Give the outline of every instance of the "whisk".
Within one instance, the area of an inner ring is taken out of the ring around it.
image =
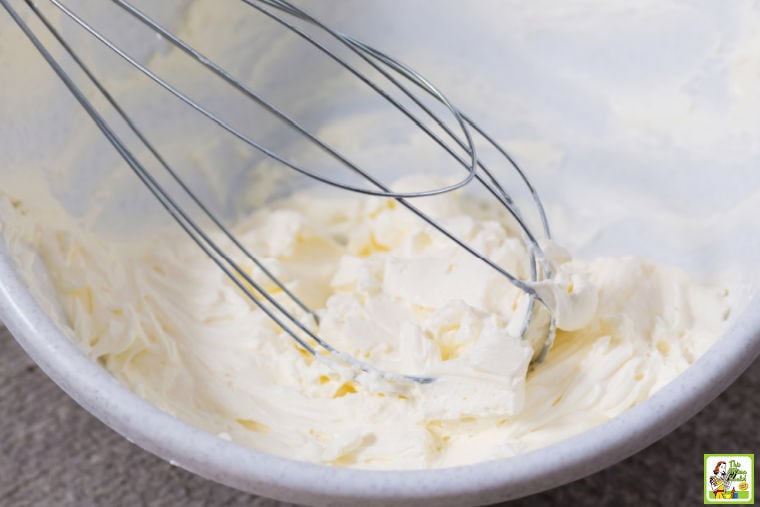
[[[212,121],[223,130],[284,167],[325,184],[352,192],[393,199],[466,251],[487,265],[530,297],[518,335],[524,339],[537,317],[540,303],[548,317],[540,350],[534,355],[533,362],[540,362],[552,345],[556,327],[552,310],[534,288],[536,282],[550,279],[553,275],[551,266],[518,205],[476,152],[476,136],[498,152],[529,192],[545,238],[550,239],[550,230],[543,206],[535,189],[525,174],[505,149],[471,119],[450,102],[438,88],[409,66],[353,37],[334,30],[299,7],[283,0],[237,0],[298,36],[339,65],[404,117],[410,120],[464,169],[463,177],[453,184],[418,191],[396,192],[303,126],[271,102],[142,11],[125,0],[110,0],[127,14],[146,26],[245,97],[254,102],[324,153],[368,183],[368,187],[355,186],[324,175],[292,161],[236,128],[208,108],[194,100],[141,63],[59,0],[47,0],[64,15],[125,61],[196,112]],[[307,352],[335,367],[350,367],[358,377],[362,372],[393,382],[424,384],[436,381],[435,377],[386,371],[338,350],[316,333],[306,321],[319,322],[317,314],[251,253],[183,180],[56,28],[32,0],[25,0],[26,5],[118,114],[156,161],[242,255],[251,261],[303,313],[300,317],[275,298],[199,225],[117,135],[108,121],[8,0],[0,0],[3,6],[91,118],[102,133],[144,185],[197,245],[251,301]],[[518,225],[527,249],[530,277],[525,281],[511,273],[468,244],[414,204],[415,199],[442,194],[476,183],[481,185],[511,216]],[[416,112],[390,93],[366,72],[341,54],[338,50],[347,51],[393,87],[396,92],[416,106]],[[453,119],[446,120],[425,102],[432,99],[448,111]],[[438,133],[428,125],[429,120],[439,127]],[[318,38],[308,30],[317,31]]]

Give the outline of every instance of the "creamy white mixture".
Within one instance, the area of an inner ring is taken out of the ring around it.
[[[149,401],[198,427],[257,449],[302,460],[366,468],[413,468],[450,466],[517,454],[558,441],[614,417],[652,394],[691,364],[723,332],[730,305],[727,289],[699,284],[681,271],[634,257],[585,260],[555,259],[558,334],[546,361],[529,370],[534,349],[516,336],[526,296],[502,277],[390,199],[304,191],[259,211],[236,226],[238,237],[319,314],[318,334],[334,346],[383,369],[438,377],[430,385],[402,385],[353,379],[351,370],[336,371],[302,350],[245,297],[191,241],[173,230],[134,243],[105,242],[59,214],[27,209],[26,203],[2,199],[0,219],[12,253],[29,279],[43,268],[61,303],[61,324],[90,357],[101,362],[121,381]],[[528,277],[526,249],[509,224],[492,208],[481,208],[456,193],[437,198],[436,213],[447,227],[490,258],[521,277]],[[246,259],[237,260],[289,308],[296,307]]]

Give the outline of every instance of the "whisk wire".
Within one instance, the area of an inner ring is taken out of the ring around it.
[[[291,118],[265,100],[210,59],[169,31],[137,8],[123,0],[111,0],[140,21],[150,27],[211,71],[248,97],[260,104],[273,114],[306,136],[313,142],[332,155],[354,171],[385,190],[385,188],[357,166],[301,126]],[[359,48],[397,71],[450,108],[454,108],[442,94],[436,91],[435,87],[414,70],[353,38],[334,32],[340,37],[347,40],[352,49]],[[490,192],[505,205],[517,222],[531,246],[531,256],[542,253],[540,247],[530,231],[517,207],[482,161],[476,160],[477,165],[488,177],[495,190],[476,173],[475,178]],[[451,131],[446,124],[412,93],[395,79],[379,68],[370,60],[365,61],[380,71],[404,93],[439,124],[446,132],[465,151],[473,148],[472,139],[467,135],[468,146]],[[467,162],[422,124],[426,132],[469,171]],[[399,199],[408,194],[381,191],[383,195]],[[314,44],[320,44],[300,30],[298,33]],[[355,72],[342,58],[334,57],[344,66]],[[543,267],[549,274],[551,269],[544,260]],[[419,197],[430,194],[423,192],[418,192],[413,195]],[[342,189],[351,190],[356,187],[339,185]],[[532,281],[536,280],[535,270],[531,267]],[[509,159],[512,164],[523,177],[522,171]],[[292,11],[286,11],[300,17],[306,17]],[[292,24],[286,24],[289,28],[296,29]],[[248,5],[252,5],[249,1],[241,0]],[[453,189],[459,187],[456,185],[446,188]],[[277,8],[286,9],[278,4]],[[325,52],[324,46],[318,45]],[[391,101],[396,102],[390,97],[386,97]],[[378,195],[374,191],[370,195]]]
[[[452,185],[419,192],[394,193],[384,184],[363,170],[204,55],[125,0],[111,0],[150,28],[157,32],[209,70],[282,121],[299,132],[327,153],[380,190],[375,191],[343,184],[308,171],[262,145],[195,101],[132,57],[58,0],[48,0],[56,7],[87,32],[155,83],[235,137],[296,172],[333,186],[364,194],[391,197],[469,253],[494,269],[530,297],[529,305],[522,322],[520,337],[526,334],[534,314],[535,301],[539,301],[549,312],[549,331],[543,347],[537,357],[541,361],[553,342],[556,325],[551,309],[530,284],[538,280],[537,260],[541,263],[543,279],[552,277],[551,267],[516,204],[487,167],[476,155],[474,141],[468,128],[473,129],[505,158],[526,185],[536,205],[546,237],[550,237],[548,223],[538,194],[524,173],[508,153],[474,122],[452,105],[440,91],[410,67],[352,37],[336,32],[300,9],[283,0],[258,0],[258,2],[317,26],[342,43],[396,87],[433,120],[470,158],[469,162],[427,127],[420,119],[361,72],[301,29],[252,0],[240,0],[304,38],[390,102],[460,163],[467,171],[467,177]],[[324,360],[336,359],[351,368],[389,380],[422,384],[432,382],[433,377],[395,373],[379,369],[331,346],[272,296],[206,233],[153,177],[115,133],[102,115],[24,21],[6,0],[0,2],[72,93],[107,139],[142,182],[172,217],[201,249],[247,297],[300,346],[314,356]],[[528,248],[530,280],[525,281],[515,276],[463,241],[406,199],[440,194],[464,186],[474,178],[503,205],[518,224]],[[257,258],[253,255],[198,197],[141,131],[114,98],[31,0],[25,0],[34,13],[157,161],[180,187],[233,245],[283,291],[286,297],[318,323],[318,316]],[[389,70],[406,79],[439,102],[453,114],[464,135],[463,140],[420,99],[391,74]],[[324,357],[315,347],[321,348],[329,357]]]
[[[403,63],[354,38],[331,29],[302,10],[283,0],[259,0],[298,18],[313,23],[329,33],[342,42],[372,67],[379,72],[432,118],[463,150],[468,151],[464,143],[421,101],[397,80],[365,55],[368,55],[388,66],[451,109],[453,105],[428,81],[416,71]],[[518,207],[481,160],[477,160],[477,165],[488,177],[490,184],[482,179],[481,175],[475,174],[475,178],[499,201],[503,204],[519,225],[523,236],[529,246],[529,259],[530,281],[536,282],[538,274],[535,258],[540,258],[545,277],[552,277],[552,269],[542,249],[526,224]],[[299,35],[381,94],[395,105],[395,101],[338,56],[300,29],[263,9],[250,0],[240,0],[244,3],[258,10]],[[465,119],[466,124],[474,127],[486,140],[501,153],[515,170],[526,185],[537,208],[546,237],[550,239],[550,233],[544,209],[536,191],[522,170],[508,153],[480,128],[464,116],[465,115],[455,108],[458,121]],[[537,297],[534,292],[527,291],[531,299],[518,335],[523,337],[528,330]],[[539,355],[539,361],[543,358],[553,343],[554,335],[553,317],[550,326],[550,335]],[[465,162],[456,152],[444,146],[448,153],[466,167]],[[472,147],[472,140],[468,130],[464,129],[468,144]],[[414,212],[411,206],[398,199],[403,204]],[[436,141],[440,143],[439,138],[433,137]],[[425,132],[430,133],[423,125]],[[547,303],[540,301],[545,307]],[[485,261],[493,267],[492,263]]]
[[[279,119],[305,136],[313,143],[339,161],[344,165],[367,180],[372,180],[368,174],[341,154],[314,135],[292,118],[279,109],[196,49],[188,44],[144,13],[129,3],[123,0],[111,0],[138,20],[158,33],[216,75],[249,98],[253,100]],[[465,164],[469,174],[464,179],[454,184],[429,191],[403,192],[393,192],[386,190],[375,191],[349,185],[333,180],[317,178],[318,180],[346,190],[370,195],[399,198],[406,197],[421,197],[446,193],[459,188],[469,183],[475,174],[474,164],[477,159],[473,152],[471,164]],[[448,146],[425,126],[423,127],[444,149],[451,150]],[[474,151],[474,144],[468,148]]]
[[[194,101],[126,53],[58,0],[48,0],[93,36],[160,86],[197,111],[213,121],[222,128],[248,144],[258,149],[267,155],[302,174],[312,177],[327,184],[335,186],[332,181],[313,174],[291,163],[275,152],[261,145],[230,125],[219,117]],[[398,201],[414,213],[469,253],[488,265],[505,277],[515,286],[545,304],[536,293],[534,288],[492,261],[487,256],[476,250],[459,238],[454,235],[433,218],[425,214],[401,197],[397,197]],[[389,189],[370,175],[366,175],[366,179],[385,192],[379,195],[393,195]],[[535,248],[541,250],[536,243]],[[361,189],[360,193],[367,193]],[[350,188],[343,186],[344,190]]]
[[[378,369],[343,352],[330,345],[312,331],[302,322],[296,318],[274,298],[203,231],[162,187],[126,146],[110,127],[105,119],[27,25],[6,0],[0,0],[2,4],[78,101],[107,139],[148,189],[159,201],[164,208],[207,256],[222,270],[233,283],[277,325],[282,329],[303,348],[315,357],[321,357],[316,349],[302,338],[273,311],[262,302],[245,284],[250,284],[258,294],[331,356],[360,371],[388,380],[399,382],[425,384],[436,380],[431,377],[401,374]],[[26,0],[34,12],[56,35],[57,40],[61,36],[30,0]]]
[[[36,6],[32,1],[28,4],[32,10],[65,51],[90,80],[123,120],[130,129],[174,180],[200,209],[245,256],[258,268],[303,311],[309,314],[318,322],[318,315],[304,303],[255,256],[245,247],[188,186],[147,138],[111,94],[55,28]]]
[[[470,163],[464,163],[444,141],[427,127],[428,126],[385,90],[370,79],[345,60],[300,28],[257,4],[261,3],[271,5],[276,8],[308,22],[324,31],[344,45],[379,73],[408,97],[440,126],[446,125],[442,119],[425,106],[395,79],[373,62],[342,34],[332,29],[290,3],[276,1],[240,0],[245,4],[260,12],[297,35],[350,73],[377,93],[422,130],[443,149],[460,161],[468,171],[467,182],[471,181],[476,175],[477,154],[473,140],[459,112],[433,84],[427,83],[427,91],[443,104],[455,117],[467,141],[467,147],[462,147],[470,157]],[[418,191],[405,193],[393,192],[388,189],[371,195],[379,195],[396,198],[407,198],[434,195],[424,191]],[[454,191],[459,184],[444,187]],[[456,138],[447,127],[446,132],[450,137]],[[378,182],[373,182],[378,187]]]

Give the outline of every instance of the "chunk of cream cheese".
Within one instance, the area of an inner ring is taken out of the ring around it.
[[[611,418],[642,401],[689,366],[722,333],[730,306],[726,289],[699,284],[682,271],[634,257],[574,260],[554,244],[545,248],[556,276],[532,286],[554,313],[558,327],[555,344],[542,364],[528,367],[542,339],[518,337],[529,298],[496,272],[389,199],[361,197],[346,193],[331,195],[305,190],[255,213],[235,226],[238,238],[317,313],[319,324],[302,313],[253,263],[236,253],[236,260],[275,297],[334,347],[376,367],[395,372],[430,375],[439,379],[428,385],[395,384],[359,375],[350,368],[332,368],[323,355],[310,356],[259,310],[199,249],[174,229],[137,242],[104,241],[56,210],[27,209],[25,204],[0,196],[0,223],[10,251],[35,294],[72,340],[140,396],[179,418],[223,438],[273,454],[319,463],[377,469],[402,469],[451,466],[518,454],[565,439]],[[492,210],[470,213],[462,196],[453,192],[437,199],[441,220],[447,227],[508,271],[527,280],[527,251],[518,234]],[[230,252],[232,247],[219,236],[215,238]]]

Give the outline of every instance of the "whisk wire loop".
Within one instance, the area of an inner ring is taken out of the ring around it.
[[[543,206],[534,187],[509,154],[472,120],[450,103],[440,91],[412,68],[352,37],[333,30],[297,7],[283,0],[241,0],[305,39],[369,86],[411,120],[468,171],[466,177],[453,185],[417,192],[395,192],[352,162],[228,72],[125,0],[111,0],[141,22],[161,35],[217,76],[285,123],[378,189],[372,190],[344,184],[311,172],[292,162],[248,136],[147,68],[58,0],[48,0],[66,16],[155,83],[235,137],[296,172],[330,185],[354,192],[393,198],[456,244],[494,269],[531,298],[522,322],[520,336],[525,336],[533,318],[536,300],[549,310],[550,320],[546,340],[536,359],[541,361],[552,344],[556,325],[551,310],[536,292],[531,283],[552,277],[551,267],[515,202],[486,165],[477,157],[471,128],[499,152],[516,171],[530,192],[547,238],[550,232]],[[3,6],[126,163],[169,214],[198,246],[248,298],[303,349],[334,367],[338,364],[387,380],[425,385],[436,378],[422,375],[408,375],[379,369],[333,347],[272,295],[208,234],[165,189],[118,136],[105,118],[7,0],[0,0]],[[525,281],[515,276],[469,245],[412,203],[409,199],[440,194],[460,188],[475,179],[504,206],[518,224],[528,249],[530,280]],[[313,324],[319,324],[318,315],[301,300],[253,254],[249,251],[183,180],[41,11],[32,0],[25,0],[27,5],[160,165],[231,243],[283,292],[284,296],[310,318]],[[470,159],[464,158],[409,110],[347,61],[273,10],[280,12],[318,27],[347,47],[403,93],[437,124]],[[464,138],[460,137],[418,97],[395,76],[405,79],[440,103],[452,113],[462,131]]]

